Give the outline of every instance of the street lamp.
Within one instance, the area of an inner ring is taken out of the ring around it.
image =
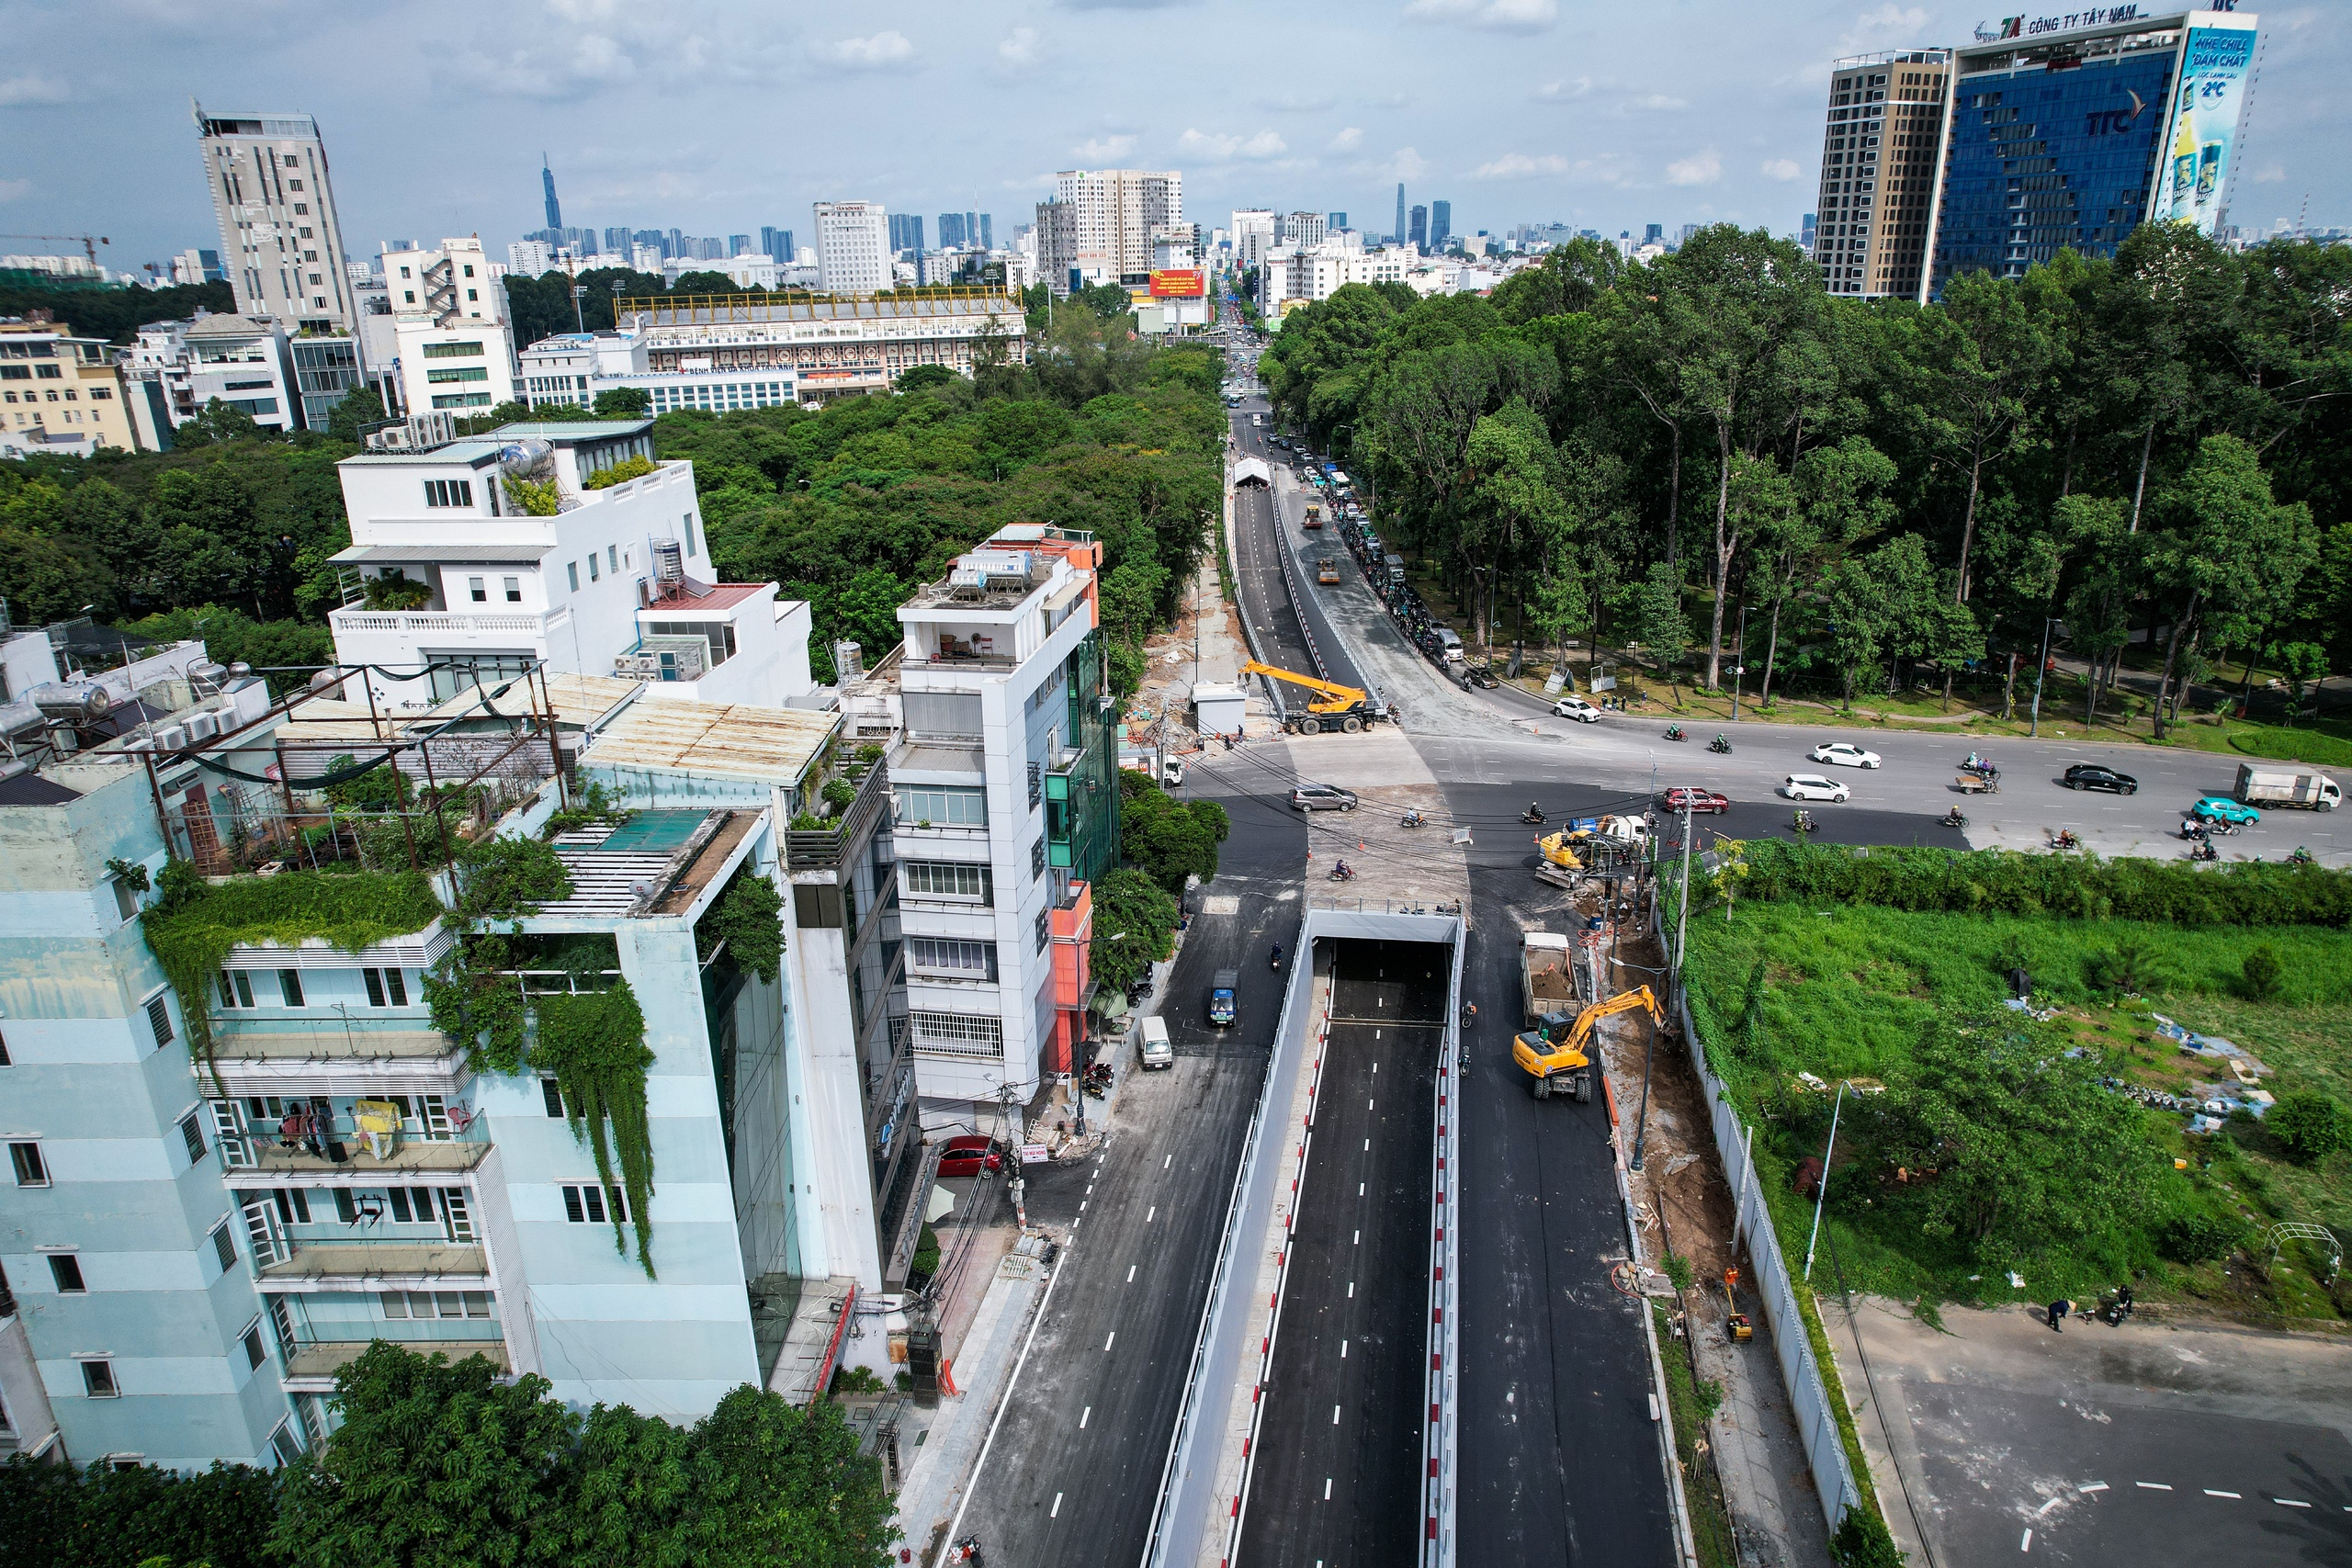
[[[1668,986],[1668,1007],[1673,1006],[1680,994],[1682,980],[1682,955],[1687,938],[1688,883],[1692,831],[1692,805],[1687,795],[1682,822],[1680,895],[1677,935]],[[1637,1172],[1644,1168],[1647,1112],[1655,1045],[1662,1025],[1654,1022],[1645,1060],[1645,1078],[1634,1147],[1629,1167]]]
[[[585,286],[575,284],[571,291],[575,306],[575,320],[577,329],[583,336],[585,333],[584,319],[582,303],[588,291]]]
[[[2040,657],[2037,663],[2037,677],[2030,728],[2030,737],[2038,737],[2039,714],[2047,666],[2050,631],[2058,617],[2045,617]]]
[[[1809,1281],[1826,1196],[1826,1187],[1844,1094],[1851,1085],[1850,1080],[1841,1080],[1837,1100],[1833,1106],[1833,1120],[1824,1157],[1822,1170],[1816,1183],[1816,1207],[1812,1226],[1804,1274],[1804,1279]]]

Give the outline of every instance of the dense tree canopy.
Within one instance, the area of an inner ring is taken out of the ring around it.
[[[2222,648],[2239,657],[2295,645],[2335,670],[2352,664],[2352,250],[2281,241],[2231,254],[2182,227],[2143,226],[2110,260],[2065,254],[2016,279],[1962,276],[1933,305],[1836,299],[1793,244],[1718,225],[1649,266],[1625,266],[1609,248],[1577,242],[1509,279],[1488,299],[1414,296],[1401,286],[1351,286],[1291,314],[1261,362],[1276,408],[1374,483],[1384,529],[1438,560],[1476,629],[1511,604],[1540,632],[1670,648],[1680,640],[1659,599],[1658,563],[1698,619],[1690,637],[1703,682],[1720,680],[1743,605],[1749,612],[1747,660],[1773,679],[1815,669],[1835,691],[1879,691],[1930,668],[1948,677],[1988,651],[2032,655],[2045,616],[2064,616],[2075,649],[2105,675],[2135,628],[2161,627],[2177,677]]]

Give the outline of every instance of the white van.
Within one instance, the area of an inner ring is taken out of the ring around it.
[[[1171,1044],[1164,1018],[1155,1014],[1144,1019],[1141,1023],[1139,1047],[1140,1065],[1146,1070],[1172,1067],[1173,1056]]]
[[[1450,663],[1462,663],[1464,660],[1464,646],[1457,633],[1451,628],[1442,626],[1435,629],[1435,636],[1440,647],[1443,660]]]

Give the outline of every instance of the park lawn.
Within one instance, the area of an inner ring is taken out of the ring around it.
[[[1909,912],[1872,907],[1821,908],[1758,900],[1738,902],[1726,924],[1719,908],[1692,924],[1690,979],[1713,1062],[1758,1133],[1757,1152],[1780,1234],[1798,1266],[1814,1210],[1790,1189],[1797,1163],[1821,1155],[1829,1098],[1799,1085],[1800,1071],[1823,1080],[1900,1078],[1923,1026],[1939,1015],[1996,1008],[2007,993],[2004,973],[2020,961],[2031,974],[2036,1005],[2058,1010],[2043,1026],[2053,1050],[2081,1048],[2112,1077],[2182,1095],[2226,1080],[2222,1064],[2186,1055],[2153,1030],[2152,1012],[2234,1043],[2272,1071],[2260,1081],[2272,1094],[2314,1089],[2352,1105],[2352,933],[2312,927],[2186,929],[2132,921]],[[1894,1226],[1871,1196],[1881,1173],[1858,1169],[1841,1155],[1833,1173],[1815,1281],[1896,1296],[1985,1303],[2098,1294],[2128,1275],[2149,1300],[2195,1298],[2251,1317],[2352,1319],[2352,1293],[2322,1289],[2308,1257],[2287,1256],[2277,1269],[2250,1268],[2241,1259],[2186,1266],[2159,1256],[2156,1213],[2118,1214],[2104,1234],[2051,1237],[2021,1255],[1992,1257]],[[2239,1220],[2253,1238],[2280,1221],[2315,1222],[2352,1238],[2352,1156],[2338,1155],[2313,1168],[2291,1163],[2255,1121],[2239,1117],[2218,1136],[2189,1137],[2182,1116],[2149,1110],[2139,1120],[2149,1146],[2188,1166],[2165,1179],[2164,1204]],[[2089,974],[2092,955],[2124,946],[2140,953],[2145,997],[2106,998]],[[2268,945],[2281,961],[2278,993],[2259,1002],[2242,995],[2241,964],[2256,946]],[[1766,976],[1753,1041],[1729,1049],[1759,958]]]

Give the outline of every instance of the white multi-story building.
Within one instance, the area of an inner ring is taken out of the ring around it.
[[[613,482],[612,469],[653,457],[650,419],[512,424],[485,436],[433,442],[431,434],[345,459],[338,466],[354,544],[333,559],[346,571],[347,603],[328,616],[341,661],[371,667],[368,680],[380,704],[401,708],[429,707],[478,680],[494,682],[542,663],[558,671],[645,681],[662,698],[780,705],[811,692],[807,649],[810,614],[806,602],[779,599],[776,584],[715,582],[690,461],[661,461],[640,476]],[[533,514],[526,495],[552,499],[554,514]],[[428,416],[412,420],[412,432],[433,425]]]
[[[1276,214],[1270,209],[1247,209],[1232,211],[1230,233],[1236,265],[1245,270],[1259,265],[1274,245],[1276,238]]]
[[[153,450],[169,450],[173,433],[216,400],[246,414],[265,428],[287,433],[301,428],[301,406],[290,343],[280,323],[266,318],[200,312],[189,320],[152,322],[138,329],[134,345],[118,357],[127,404],[141,445]],[[334,335],[309,341],[349,349],[351,338]]]
[[[797,402],[797,371],[790,366],[719,369],[714,367],[661,372],[651,371],[649,333],[632,325],[616,332],[557,334],[523,350],[519,396],[535,410],[554,404],[594,408],[596,393],[615,389],[642,389],[648,393],[653,415],[691,408],[720,412]]]
[[[440,411],[460,416],[483,413],[515,398],[514,351],[501,270],[489,261],[477,237],[445,238],[437,248],[389,250],[383,254],[387,301],[392,317],[400,403],[411,415]]]
[[[307,114],[209,114],[198,104],[195,110],[206,179],[221,238],[221,256],[240,314],[275,321],[288,333],[352,334],[357,321],[344,271],[345,256],[325,151],[316,123]]]
[[[1089,276],[1116,283],[1149,271],[1154,231],[1183,222],[1182,174],[1175,171],[1109,170],[1069,170],[1056,174],[1054,205],[1070,209],[1068,265]]]
[[[820,288],[833,294],[871,294],[889,288],[892,284],[887,212],[882,204],[864,201],[821,201],[813,204]]]
[[[1096,610],[1101,550],[1089,535],[1027,524],[1007,528],[955,563],[946,579],[919,591],[898,613],[905,634],[899,677],[904,729],[890,752],[911,1050],[926,1124],[944,1125],[993,1114],[1002,1089],[1027,1103],[1046,1073],[1071,1071],[1085,1031],[1093,882],[1118,862],[1115,730]]]
[[[537,278],[555,266],[555,251],[546,241],[527,240],[510,243],[508,247],[508,265],[513,276]]]

